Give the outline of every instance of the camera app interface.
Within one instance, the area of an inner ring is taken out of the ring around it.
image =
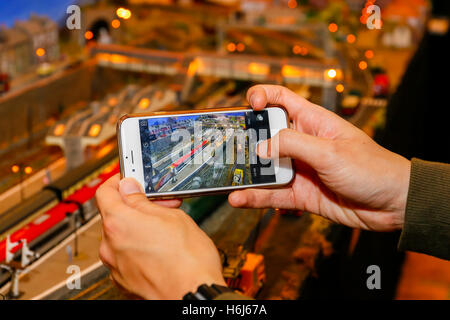
[[[268,112],[266,110],[258,112],[249,111],[240,112],[216,113],[140,119],[140,133],[143,161],[145,188],[146,193],[155,193],[246,185],[276,182],[274,167],[271,160],[259,158],[256,154],[256,148],[257,142],[270,138]]]

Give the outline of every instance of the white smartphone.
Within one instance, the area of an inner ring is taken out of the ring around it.
[[[238,189],[260,187],[277,187],[289,184],[294,176],[291,158],[269,159],[261,159],[257,156],[256,149],[257,143],[274,136],[280,130],[289,127],[289,119],[285,110],[280,107],[269,107],[261,111],[254,111],[246,107],[227,108],[176,112],[158,112],[150,114],[125,115],[118,122],[118,137],[120,165],[122,177],[133,177],[143,186],[147,197],[167,199],[187,197],[232,191]]]

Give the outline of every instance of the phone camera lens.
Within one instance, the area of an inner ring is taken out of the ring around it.
[[[135,169],[132,169],[132,172],[135,172]]]

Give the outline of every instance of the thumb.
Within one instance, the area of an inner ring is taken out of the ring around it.
[[[317,168],[323,165],[330,154],[331,150],[331,142],[330,140],[314,136],[299,132],[292,129],[283,129],[275,136],[258,144],[258,155],[262,158],[275,158],[289,157],[304,162],[313,168]]]
[[[145,195],[143,187],[133,178],[125,178],[120,181],[119,186],[119,191],[122,197],[126,203],[130,206],[134,208],[144,209],[152,205],[152,204]]]

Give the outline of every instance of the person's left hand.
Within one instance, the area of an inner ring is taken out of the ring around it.
[[[151,201],[147,199],[141,187],[134,179],[128,178],[122,180],[116,175],[103,184],[97,191],[96,198],[103,222],[103,238],[100,246],[99,255],[104,264],[110,269],[113,280],[121,287],[132,294],[145,299],[180,299],[189,291],[195,292],[201,284],[213,284],[226,285],[222,273],[221,261],[217,250],[211,239],[207,236],[187,214],[178,208],[181,203],[179,200],[157,201]]]

